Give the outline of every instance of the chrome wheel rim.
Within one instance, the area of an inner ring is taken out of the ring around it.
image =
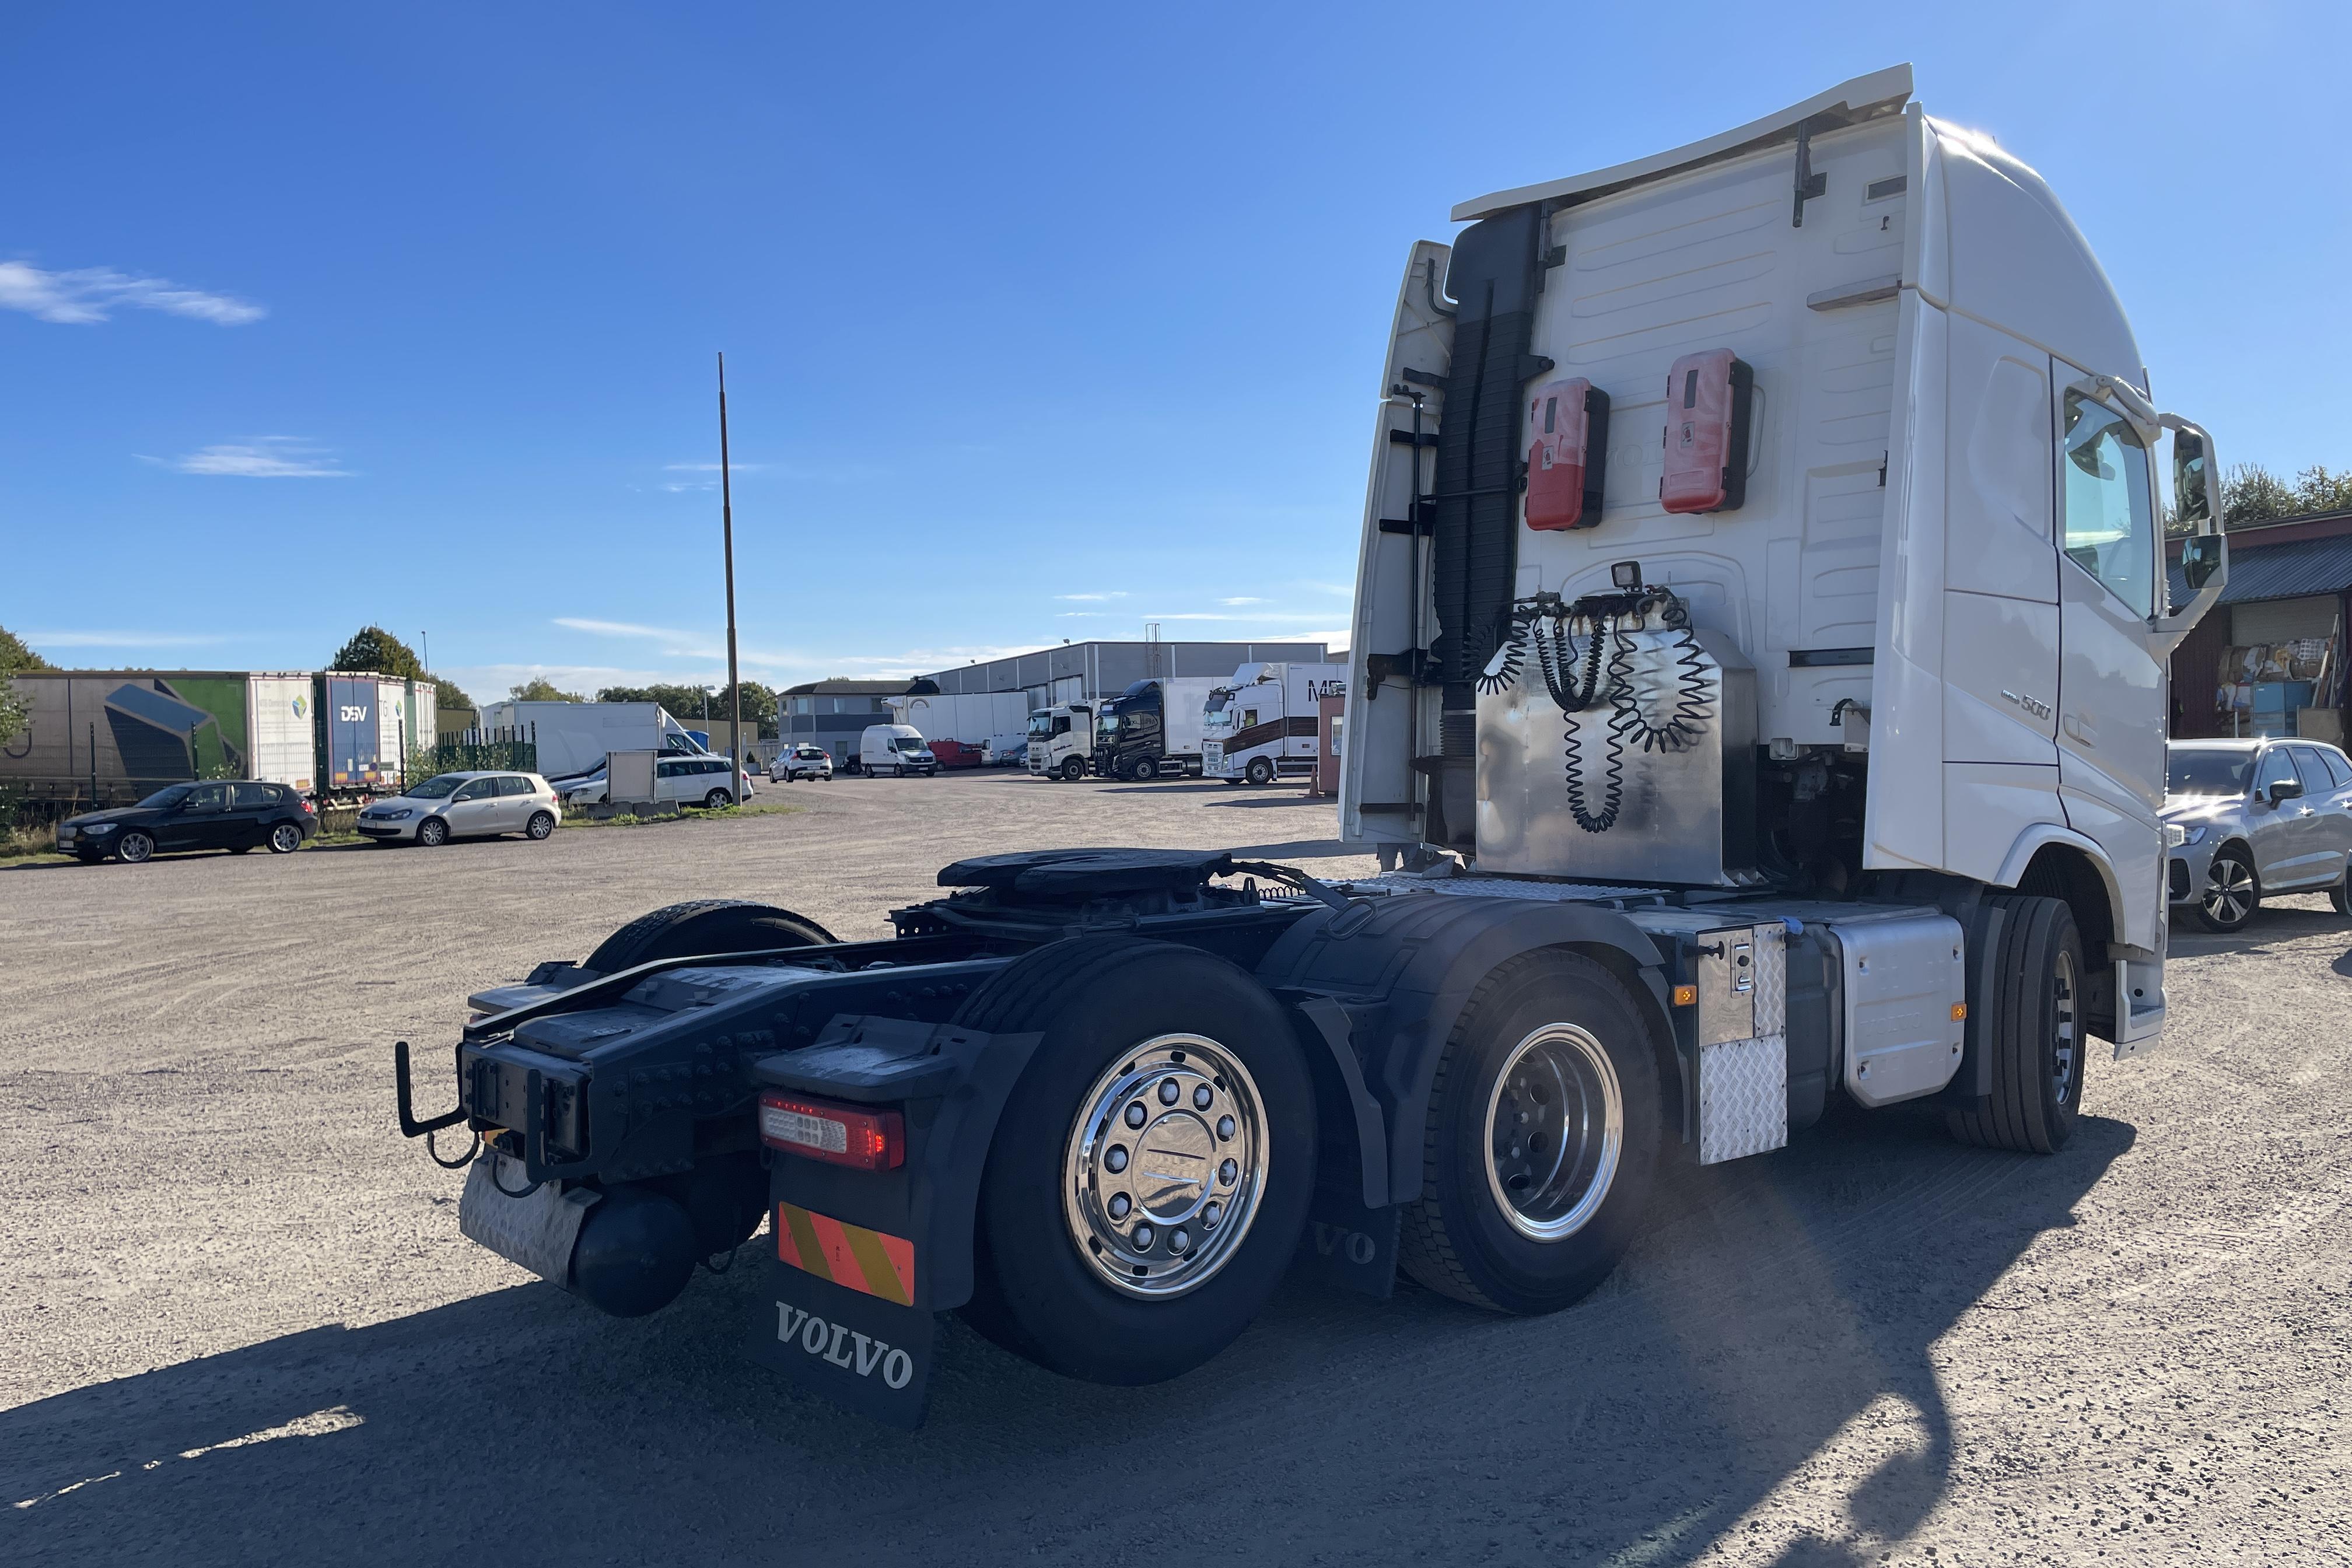
[[[536,839],[544,839],[550,836],[553,828],[553,819],[543,813],[533,816],[527,830],[530,836]]]
[[[280,824],[272,831],[272,847],[282,853],[290,852],[299,847],[300,840],[299,831],[290,824]]]
[[[1149,1300],[1167,1300],[1197,1289],[1223,1269],[1240,1247],[1263,1198],[1270,1146],[1258,1091],[1244,1065],[1219,1043],[1194,1034],[1171,1034],[1146,1040],[1120,1057],[1085,1094],[1066,1141],[1064,1165],[1064,1215],[1070,1239],[1099,1279],[1124,1294]]]
[[[117,848],[119,858],[129,863],[142,863],[150,858],[153,850],[152,840],[143,834],[132,833],[123,837]]]
[[[2053,976],[2054,1016],[2051,1074],[2053,1100],[2063,1106],[2072,1101],[2081,1055],[2078,976],[2073,953],[2062,950],[2057,955]]]
[[[2250,917],[2257,895],[2252,868],[2233,856],[2218,859],[2209,870],[2204,909],[2206,913],[2222,923],[2234,924]]]
[[[1610,1192],[1622,1158],[1624,1129],[1623,1094],[1612,1064],[1598,1039],[1576,1025],[1553,1022],[1530,1032],[1509,1054],[1491,1089],[1484,1124],[1483,1152],[1490,1194],[1503,1218],[1518,1233],[1536,1242],[1556,1242],[1573,1235],[1590,1222]]]
[[[421,826],[418,831],[419,840],[429,846],[437,846],[446,840],[447,831],[446,826],[435,821]]]

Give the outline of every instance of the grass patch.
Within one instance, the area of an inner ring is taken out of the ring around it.
[[[0,837],[0,859],[15,859],[41,858],[66,858],[56,851],[56,827],[47,824],[39,826],[19,826],[9,828],[5,836]]]

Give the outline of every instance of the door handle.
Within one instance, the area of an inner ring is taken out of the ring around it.
[[[2083,745],[2095,746],[2095,732],[2093,727],[2085,723],[2075,715],[2070,713],[2063,716],[2061,721],[2062,727],[2069,738]]]

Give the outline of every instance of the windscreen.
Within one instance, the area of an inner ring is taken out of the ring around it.
[[[2235,796],[2243,795],[2253,759],[2252,752],[2234,749],[2175,747],[2170,751],[2168,766],[2168,793],[2176,795],[2204,796]]]
[[[449,796],[467,781],[462,775],[457,774],[436,775],[405,792],[410,798],[440,799]]]
[[[1053,715],[1047,710],[1038,710],[1029,716],[1027,733],[1032,737],[1041,738],[1049,736],[1053,731]]]
[[[895,749],[903,752],[918,752],[926,749],[926,742],[919,737],[894,737],[892,742]]]

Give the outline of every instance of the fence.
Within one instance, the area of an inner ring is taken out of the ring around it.
[[[529,725],[467,729],[458,740],[440,742],[433,752],[433,766],[439,772],[506,770],[533,773],[539,769],[535,723]]]

